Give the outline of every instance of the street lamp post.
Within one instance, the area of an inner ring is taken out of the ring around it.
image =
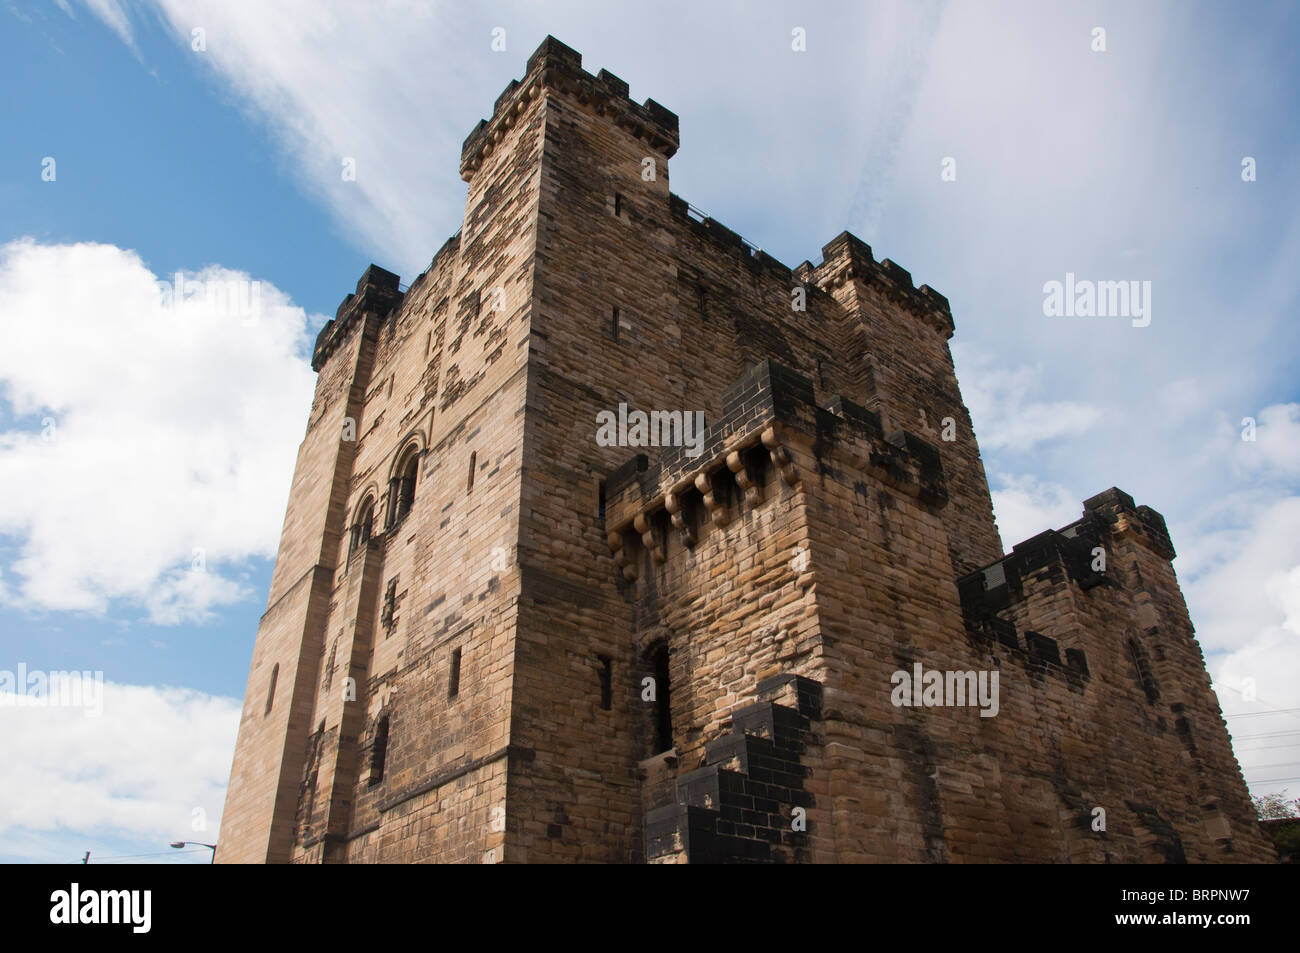
[[[214,863],[215,859],[216,844],[211,844],[196,842],[177,841],[170,844],[171,848],[182,848],[188,846],[201,846],[209,848],[212,852],[210,863]]]

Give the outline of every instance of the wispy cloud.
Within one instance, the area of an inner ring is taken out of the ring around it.
[[[80,0],[92,14],[114,32],[138,59],[142,60],[141,54],[136,42],[128,16],[119,0]],[[72,7],[64,0],[56,0],[60,8],[75,18]]]

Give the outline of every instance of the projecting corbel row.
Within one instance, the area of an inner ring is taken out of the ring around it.
[[[746,446],[742,445],[726,452],[669,491],[662,498],[649,501],[633,518],[607,532],[607,544],[624,579],[632,581],[638,577],[638,561],[629,543],[630,530],[640,537],[640,543],[658,565],[666,561],[665,545],[654,525],[654,516],[661,507],[668,514],[671,524],[687,547],[695,546],[699,538],[686,517],[681,496],[693,486],[699,492],[712,525],[727,526],[732,517],[728,507],[715,491],[714,474],[725,466],[744,495],[746,507],[754,507],[763,503],[763,488],[746,462],[746,453],[756,445]],[[776,471],[787,486],[795,489],[799,484],[799,474],[790,454],[773,427],[767,427],[761,434],[759,442],[766,451]]]

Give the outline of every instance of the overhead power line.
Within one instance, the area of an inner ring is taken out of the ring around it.
[[[162,856],[177,856],[181,854],[204,853],[207,849],[183,850],[173,850],[154,853],[148,853],[129,855],[119,855],[97,856],[95,860],[107,860]]]

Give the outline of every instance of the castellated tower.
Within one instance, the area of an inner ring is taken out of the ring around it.
[[[372,265],[320,334],[313,359],[319,383],[296,469],[266,613],[259,626],[216,860],[223,862],[1269,861],[1172,566],[1174,551],[1160,515],[1113,488],[1083,503],[1081,520],[1002,552],[983,468],[947,346],[954,329],[947,300],[846,232],[822,248],[822,262],[788,269],[669,192],[669,161],[678,147],[678,117],[651,100],[637,106],[617,76],[583,72],[579,54],[548,37],[465,143],[460,168],[468,187],[463,226],[404,293],[397,276]]]

